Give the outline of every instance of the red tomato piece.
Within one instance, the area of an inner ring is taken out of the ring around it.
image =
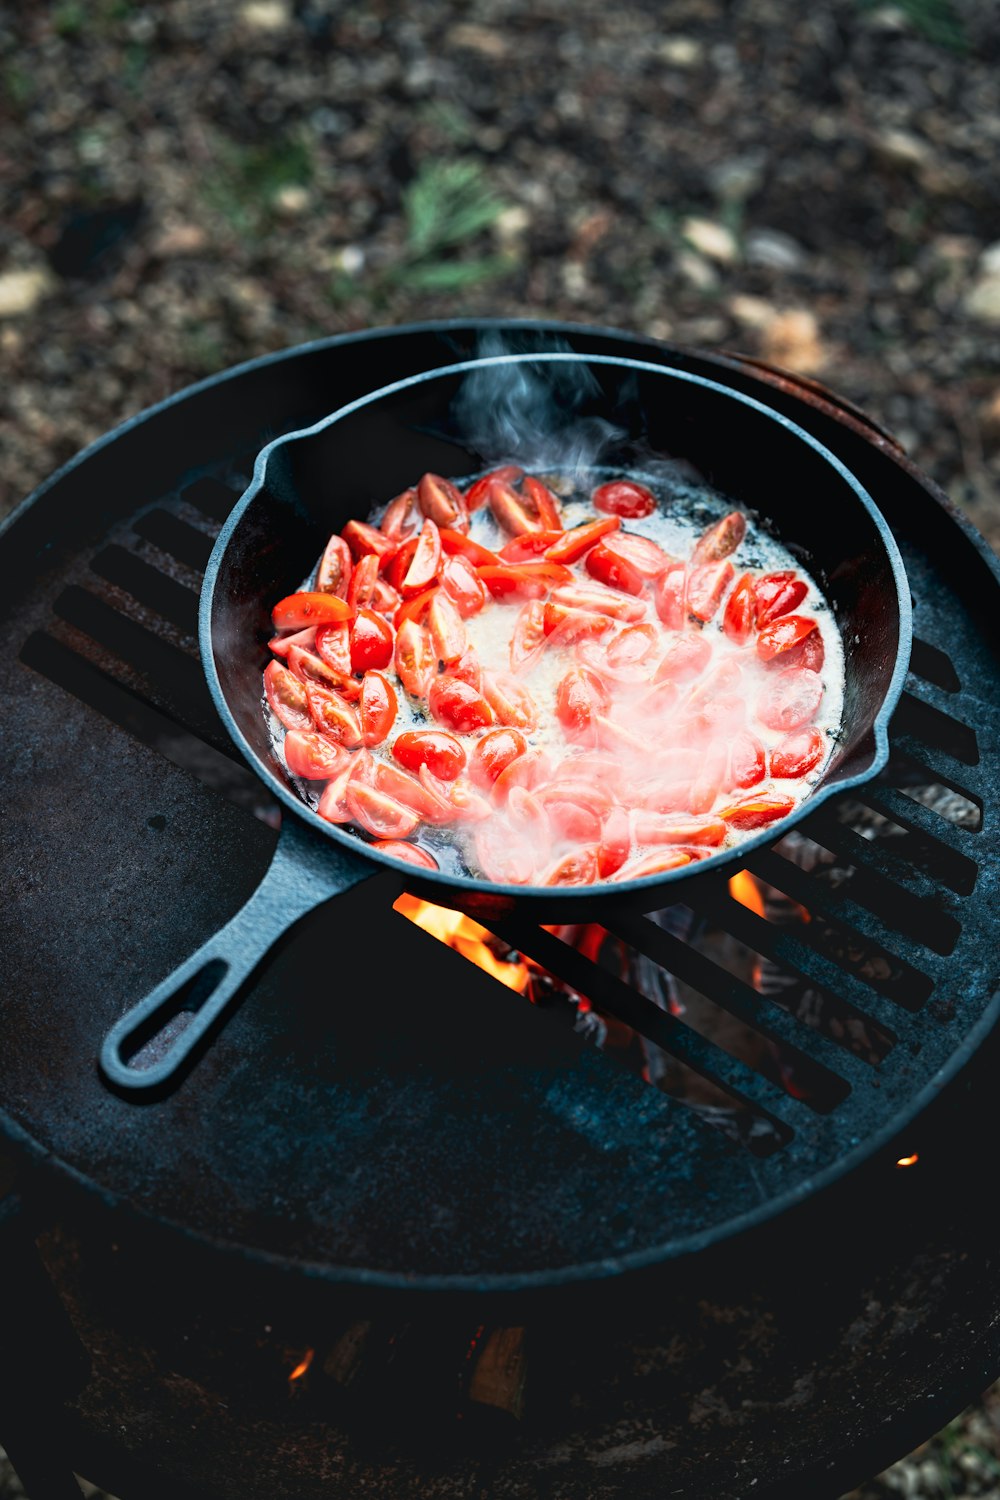
[[[797,645],[763,663],[764,668],[768,671],[804,668],[817,673],[821,672],[825,659],[825,648],[820,630],[812,631]]]
[[[418,503],[423,514],[437,526],[445,526],[460,532],[468,530],[468,512],[464,497],[454,484],[441,476],[428,472],[423,475],[417,486]]]
[[[671,564],[658,580],[654,592],[654,605],[659,618],[669,629],[680,630],[687,620],[686,594],[687,590],[687,570],[684,564]]]
[[[410,771],[419,772],[421,766],[427,765],[432,773],[442,781],[454,781],[466,765],[466,753],[458,738],[444,731],[434,730],[405,731],[393,742],[392,751],[395,758]]]
[[[691,560],[693,566],[717,562],[728,557],[735,551],[746,533],[746,519],[741,513],[733,511],[705,531],[693,549]]]
[[[486,822],[477,832],[475,843],[476,860],[485,877],[491,881],[501,884],[522,886],[532,883],[535,872],[535,858],[530,839],[515,841],[508,830],[494,820]]]
[[[615,805],[610,811],[604,821],[600,844],[597,851],[599,877],[606,880],[621,868],[628,856],[631,846],[631,837],[629,817],[624,808]]]
[[[380,577],[377,581],[372,602],[375,609],[384,614],[391,613],[398,605],[401,597],[396,589],[384,578]]]
[[[762,629],[758,636],[756,648],[757,654],[761,659],[766,661],[784,653],[797,646],[817,627],[817,621],[808,617],[793,614],[785,615]]]
[[[506,812],[509,824],[518,833],[527,833],[537,840],[538,847],[543,849],[551,837],[548,816],[544,807],[534,794],[521,786],[513,786],[509,793]]]
[[[609,516],[603,519],[586,523],[563,533],[562,537],[547,550],[546,555],[550,560],[569,565],[577,561],[603,537],[620,528],[621,520],[616,516]]]
[[[530,532],[554,528],[551,524],[543,523],[526,499],[521,497],[508,483],[494,480],[489,489],[487,503],[498,524],[515,537]]]
[[[709,640],[703,632],[693,630],[682,634],[670,641],[652,679],[653,683],[690,681],[701,676],[711,660],[712,648]]]
[[[748,798],[721,810],[717,816],[736,828],[746,830],[763,827],[786,816],[793,810],[795,803],[793,799],[780,799],[764,797]]]
[[[364,830],[380,839],[404,839],[419,826],[420,819],[418,815],[388,795],[372,787],[350,780],[343,797],[353,818]]]
[[[439,531],[443,551],[449,555],[462,555],[477,568],[484,566],[496,566],[499,561],[497,554],[466,536],[454,530],[442,527]]]
[[[759,628],[768,625],[777,618],[794,610],[807,593],[807,585],[797,578],[793,571],[787,570],[763,575],[755,585],[755,595],[757,610],[757,623]]]
[[[630,757],[639,757],[642,763],[657,752],[654,745],[640,734],[605,715],[598,715],[595,719],[598,743],[603,749]]]
[[[398,586],[404,598],[420,593],[436,581],[441,562],[442,551],[439,531],[433,519],[428,518],[424,521],[413,556],[406,573]]]
[[[468,559],[460,555],[445,557],[440,572],[441,586],[463,619],[472,617],[480,612],[489,599],[489,593]]]
[[[721,816],[686,816],[680,813],[658,814],[640,812],[635,815],[634,826],[636,841],[641,844],[680,844],[718,846],[725,838],[727,830]]]
[[[473,780],[484,786],[492,785],[506,768],[527,750],[527,743],[519,730],[510,726],[487,732],[475,745],[470,757],[470,770]]]
[[[691,863],[693,858],[691,853],[678,850],[664,850],[654,852],[638,859],[621,868],[611,878],[616,881],[624,881],[663,874]]]
[[[550,783],[538,789],[537,796],[544,806],[551,800],[569,800],[589,810],[601,821],[612,811],[612,797],[606,789],[575,778],[570,775],[557,773]],[[570,761],[559,768],[561,772],[574,763]]]
[[[331,667],[316,654],[297,647],[292,647],[289,652],[288,661],[289,668],[300,681],[307,685],[316,684],[335,691],[340,691],[346,680],[343,675]]]
[[[582,801],[571,797],[560,795],[560,788],[556,786],[541,790],[537,795],[548,815],[552,831],[556,838],[575,843],[594,843],[602,837],[602,818]]]
[[[449,676],[443,676],[435,680],[431,685],[428,697],[430,711],[439,722],[460,733],[468,733],[493,723],[493,713],[485,698],[468,683]]]
[[[608,663],[615,669],[637,667],[647,660],[656,646],[658,637],[653,627],[648,624],[627,625],[607,645],[606,652]]]
[[[377,789],[417,814],[422,820],[438,825],[444,825],[454,821],[455,814],[444,789],[429,776],[426,765],[420,768],[419,779],[385,762],[379,762],[374,767],[373,780]]]
[[[449,676],[467,683],[478,692],[482,692],[482,668],[476,651],[470,646],[458,659],[449,665]]]
[[[488,500],[491,486],[496,483],[514,484],[523,477],[523,470],[515,465],[505,465],[476,479],[469,487],[464,496],[467,508],[470,513],[482,507]]]
[[[436,670],[436,660],[428,630],[408,619],[400,628],[396,637],[394,658],[395,668],[405,690],[419,699],[426,696]]]
[[[751,575],[747,572],[740,577],[727,602],[723,618],[723,629],[726,635],[737,644],[741,645],[745,644],[756,627],[757,621],[756,593]]]
[[[313,726],[305,685],[277,660],[270,662],[263,675],[265,693],[271,709],[282,724],[289,730],[312,730]]]
[[[546,530],[561,532],[563,528],[558,499],[542,481],[533,475],[525,475],[522,486],[522,492],[542,528]]]
[[[659,546],[649,538],[630,532],[620,530],[611,533],[602,539],[601,546],[623,558],[647,581],[652,581],[660,577],[675,561]]]
[[[316,632],[316,652],[325,663],[342,678],[349,677],[352,670],[350,656],[350,626],[344,624],[322,626]]]
[[[567,738],[578,743],[595,744],[597,736],[596,724],[598,716],[607,713],[610,701],[606,690],[596,675],[585,668],[572,668],[560,681],[556,690],[556,714]]]
[[[525,752],[505,766],[494,781],[494,794],[500,800],[504,800],[515,786],[521,786],[529,790],[539,787],[547,781],[551,774],[551,759],[545,751],[535,747],[528,747]]]
[[[438,592],[438,585],[435,584],[421,593],[402,601],[394,612],[393,619],[393,625],[397,631],[408,619],[419,623],[426,613],[432,601]]]
[[[823,695],[823,683],[818,674],[807,669],[792,668],[778,673],[773,682],[766,687],[758,703],[757,716],[768,728],[787,732],[806,724],[816,713]]]
[[[594,883],[599,877],[599,864],[598,851],[594,846],[576,850],[564,856],[546,871],[540,883],[546,886],[574,886]]]
[[[307,650],[314,650],[318,630],[314,627],[308,627],[303,630],[289,634],[276,636],[269,640],[268,647],[275,656],[287,658],[289,651],[294,645]]]
[[[379,559],[371,552],[361,558],[353,570],[347,596],[348,603],[355,609],[369,606],[373,600],[379,575]]]
[[[587,586],[561,586],[553,591],[551,598],[553,604],[571,609],[599,613],[612,619],[633,622],[643,619],[646,609],[645,602],[630,595],[598,584]]]
[[[589,574],[607,586],[619,589],[630,595],[637,595],[642,593],[644,585],[644,577],[629,560],[616,551],[599,542],[586,554],[585,565]]]
[[[361,744],[363,739],[360,720],[356,710],[338,694],[319,687],[310,686],[306,690],[308,706],[315,728],[335,742],[344,745],[349,749]]]
[[[370,670],[365,673],[361,686],[360,705],[360,718],[364,746],[372,746],[385,740],[395,721],[398,708],[398,702],[395,690],[390,680],[377,670]]]
[[[351,665],[355,673],[387,667],[393,658],[394,641],[392,629],[382,617],[367,609],[360,609],[350,630]]]
[[[286,734],[283,746],[286,765],[290,773],[307,780],[328,780],[339,774],[349,762],[349,753],[345,747],[332,742],[322,734],[312,731],[291,730]]]
[[[714,616],[725,592],[732,580],[735,571],[731,561],[725,560],[692,567],[688,576],[687,603],[689,612],[705,622]]]
[[[727,781],[729,786],[749,789],[764,779],[766,772],[764,747],[756,737],[748,731],[738,731],[729,744]]]
[[[647,517],[657,510],[657,502],[651,492],[639,483],[627,480],[617,480],[598,486],[593,492],[591,499],[594,508],[600,512],[628,519]]]
[[[533,600],[523,606],[519,613],[513,630],[510,648],[510,662],[513,669],[518,672],[533,658],[545,642],[545,607],[540,600]]]
[[[453,817],[469,822],[482,822],[491,818],[493,814],[493,809],[490,803],[471,787],[468,778],[458,778],[451,786],[450,804],[453,810]],[[426,768],[421,768],[421,778],[425,777],[428,773]]]
[[[770,768],[772,777],[782,779],[796,779],[805,775],[817,765],[825,753],[826,743],[824,735],[817,728],[804,728],[789,734],[771,753]]]
[[[385,577],[390,586],[397,592],[401,592],[403,582],[418,545],[418,536],[412,536],[399,544],[398,549],[387,562],[385,566]]]
[[[467,633],[461,617],[454,604],[442,591],[438,590],[431,602],[428,614],[428,621],[433,646],[438,660],[448,665],[462,657],[469,645]]]
[[[561,529],[530,532],[514,537],[501,548],[498,555],[502,562],[517,564],[539,558],[563,534]]]
[[[352,571],[352,560],[350,550],[342,537],[334,535],[329,540],[318,567],[315,587],[317,592],[333,594],[346,599]]]
[[[566,569],[543,559],[514,566],[506,564],[482,567],[477,570],[479,577],[494,598],[504,601],[531,598],[541,598],[555,586],[564,582],[571,576]]]
[[[438,863],[428,851],[415,844],[399,840],[375,840],[371,847],[388,856],[406,863],[435,871],[439,869]]]
[[[538,708],[532,695],[513,675],[505,673],[483,673],[482,693],[493,712],[497,723],[530,731],[536,728],[538,723]]]
[[[346,790],[354,777],[355,767],[352,758],[344,768],[324,789],[317,807],[318,815],[328,821],[339,824],[351,821],[352,814],[346,803]]]
[[[394,555],[397,549],[397,542],[365,522],[350,519],[342,529],[341,536],[349,548],[355,562],[365,555],[374,553],[383,564]]]
[[[353,618],[354,610],[345,600],[332,593],[303,591],[286,597],[277,603],[272,611],[272,621],[277,630],[301,630],[308,627],[347,621]]]
[[[420,512],[417,500],[417,492],[414,487],[404,491],[389,503],[382,518],[379,529],[388,537],[397,542],[404,540],[416,533],[420,524]]]

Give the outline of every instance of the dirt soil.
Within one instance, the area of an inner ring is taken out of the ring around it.
[[[0,9],[0,516],[89,440],[184,385],[249,357],[344,329],[461,314],[552,317],[619,326],[690,344],[745,350],[823,380],[881,420],[1000,549],[1000,14],[994,0],[828,0],[818,7],[782,0],[442,0],[385,3],[39,0]],[[1000,1494],[1000,1398],[994,1393],[927,1447],[857,1493],[866,1497]],[[0,1500],[18,1493],[0,1469]]]

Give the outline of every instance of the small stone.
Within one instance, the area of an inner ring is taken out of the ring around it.
[[[31,312],[44,297],[53,289],[54,279],[45,269],[37,268],[9,271],[0,275],[0,317],[12,317]]]
[[[681,68],[689,68],[698,64],[703,59],[704,47],[700,42],[693,38],[680,35],[664,39],[656,48],[656,55],[669,65]]]
[[[738,249],[736,241],[731,232],[722,225],[714,221],[697,217],[691,217],[684,220],[681,227],[682,236],[694,249],[710,259],[725,264],[731,264],[737,259]]]
[[[980,276],[963,298],[964,309],[971,317],[990,324],[1000,324],[1000,272]]]
[[[531,216],[526,206],[514,204],[505,208],[498,216],[494,224],[494,230],[501,243],[508,245],[518,242],[527,231],[531,223]]]
[[[151,251],[154,256],[165,259],[180,255],[195,254],[202,250],[207,242],[207,234],[201,226],[191,223],[180,223],[167,228],[152,244]]]
[[[286,217],[296,217],[304,213],[309,207],[311,203],[311,195],[303,185],[289,184],[278,190],[274,196],[273,202],[277,211]]]
[[[747,234],[744,251],[748,264],[759,265],[778,270],[793,271],[802,269],[807,262],[807,255],[803,247],[792,237],[778,230],[760,228]]]
[[[985,433],[992,438],[1000,438],[1000,386],[981,406],[979,414],[981,424]]]
[[[728,308],[731,315],[741,324],[746,327],[762,330],[770,326],[779,315],[778,309],[772,304],[761,298],[746,294],[738,294],[729,299]]]
[[[290,25],[292,18],[291,7],[281,0],[253,0],[241,6],[239,14],[242,23],[251,29],[263,32],[277,32],[284,29]]]
[[[743,203],[762,186],[765,176],[766,158],[761,152],[724,160],[708,170],[708,179],[713,190],[719,199],[731,203]]]
[[[563,264],[561,271],[563,285],[566,295],[575,300],[579,300],[585,297],[589,289],[586,275],[584,269],[578,262],[568,261]]]
[[[763,350],[764,357],[791,371],[806,374],[818,371],[826,364],[828,356],[820,337],[819,325],[813,313],[804,309],[792,309],[778,314],[764,331]]]
[[[352,244],[343,247],[333,255],[333,263],[336,269],[353,276],[359,274],[365,265],[365,252],[360,246]]]
[[[929,164],[932,159],[933,153],[929,144],[910,132],[899,129],[890,129],[879,133],[873,139],[872,143],[875,150],[885,161],[893,165],[906,168],[920,168]]]
[[[979,262],[979,270],[986,275],[1000,274],[1000,242],[995,242],[989,246],[982,252]]]
[[[498,59],[507,57],[509,50],[509,40],[501,30],[472,23],[460,23],[451,28],[447,35],[448,42],[455,47],[478,52],[482,55]]]
[[[682,251],[676,258],[677,270],[689,283],[701,291],[712,291],[718,286],[719,278],[717,271],[707,260],[691,251]]]

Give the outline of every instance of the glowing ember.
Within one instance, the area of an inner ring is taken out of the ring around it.
[[[919,1157],[918,1153],[912,1153],[914,1154],[898,1159],[895,1164],[897,1168],[905,1168],[913,1166],[919,1161]]]
[[[763,918],[765,914],[764,902],[757,882],[748,871],[742,870],[730,879],[728,884],[730,897],[751,911]]]
[[[307,1373],[313,1361],[315,1353],[314,1349],[308,1349],[305,1353],[300,1361],[289,1375],[288,1380],[290,1384],[299,1380]]]
[[[508,987],[523,994],[529,986],[529,970],[524,963],[502,961],[496,957],[489,945],[490,934],[484,928],[467,916],[448,908],[442,908],[404,893],[394,904],[394,909],[439,940],[444,942]]]

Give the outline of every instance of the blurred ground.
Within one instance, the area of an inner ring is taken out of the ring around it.
[[[0,7],[0,515],[91,438],[193,380],[263,352],[348,328],[457,314],[548,316],[609,324],[693,344],[744,349],[822,379],[882,420],[1000,548],[1000,14],[993,0],[827,0],[817,8],[786,0],[637,0],[409,0],[405,7],[381,3],[64,0]],[[928,1447],[858,1493],[865,1497],[1000,1494],[1000,1400],[995,1393]]]

